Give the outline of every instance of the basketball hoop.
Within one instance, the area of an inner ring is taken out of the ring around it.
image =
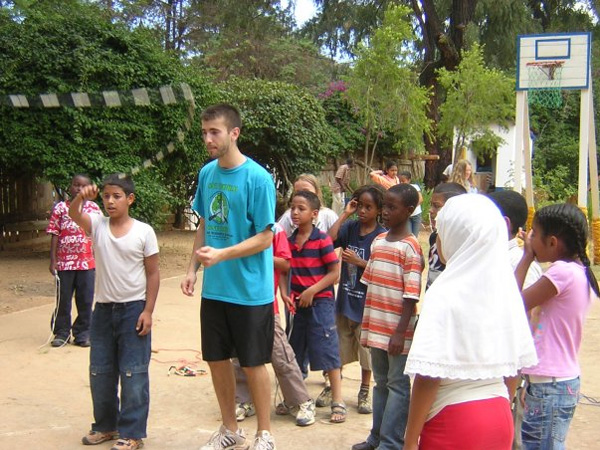
[[[562,74],[562,70],[564,61],[553,60],[543,61],[528,62],[526,65],[528,70],[529,84],[528,95],[529,103],[543,107],[550,108],[559,108],[562,104],[561,86]]]

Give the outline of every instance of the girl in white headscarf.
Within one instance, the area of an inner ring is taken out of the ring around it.
[[[426,292],[419,321],[404,372],[415,377],[413,387],[404,449],[510,450],[512,444],[513,425],[504,377],[515,377],[521,368],[537,364],[537,359],[522,300],[510,262],[506,240],[506,225],[498,209],[487,197],[477,195],[450,198],[437,216],[438,241],[437,248],[447,267]]]

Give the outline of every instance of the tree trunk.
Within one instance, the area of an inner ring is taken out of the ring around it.
[[[451,162],[452,148],[452,140],[445,143],[438,133],[437,126],[439,122],[439,107],[442,102],[442,97],[438,83],[437,69],[443,67],[449,70],[455,70],[460,61],[460,52],[464,46],[464,38],[467,25],[472,21],[478,0],[453,0],[449,21],[450,26],[449,30],[445,30],[446,17],[441,20],[437,12],[435,0],[411,0],[411,5],[420,25],[423,38],[423,69],[420,75],[420,84],[430,88],[432,92],[431,100],[426,114],[433,124],[431,136],[424,135],[424,142],[427,153],[441,156],[438,161],[431,161],[426,164],[424,180],[427,187],[433,187],[440,181],[443,170]]]

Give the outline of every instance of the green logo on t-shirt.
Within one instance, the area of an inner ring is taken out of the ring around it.
[[[213,221],[219,224],[223,224],[228,222],[229,206],[227,198],[223,192],[217,192],[210,200],[209,208],[210,214],[209,221]]]

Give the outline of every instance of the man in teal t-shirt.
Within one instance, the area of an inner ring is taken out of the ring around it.
[[[193,208],[201,217],[187,274],[181,285],[184,295],[193,295],[197,269],[204,265],[201,312],[202,355],[209,365],[224,424],[201,449],[242,448],[246,443],[246,436],[237,426],[235,410],[235,380],[230,359],[237,356],[246,375],[257,413],[257,430],[253,447],[275,450],[275,443],[270,431],[270,380],[265,364],[269,362],[272,350],[274,325],[273,302],[273,257],[271,248],[275,206],[275,188],[271,175],[254,161],[241,153],[237,145],[241,124],[239,112],[230,105],[221,104],[209,107],[202,114],[202,126],[204,141],[210,157],[214,159],[200,170]]]

